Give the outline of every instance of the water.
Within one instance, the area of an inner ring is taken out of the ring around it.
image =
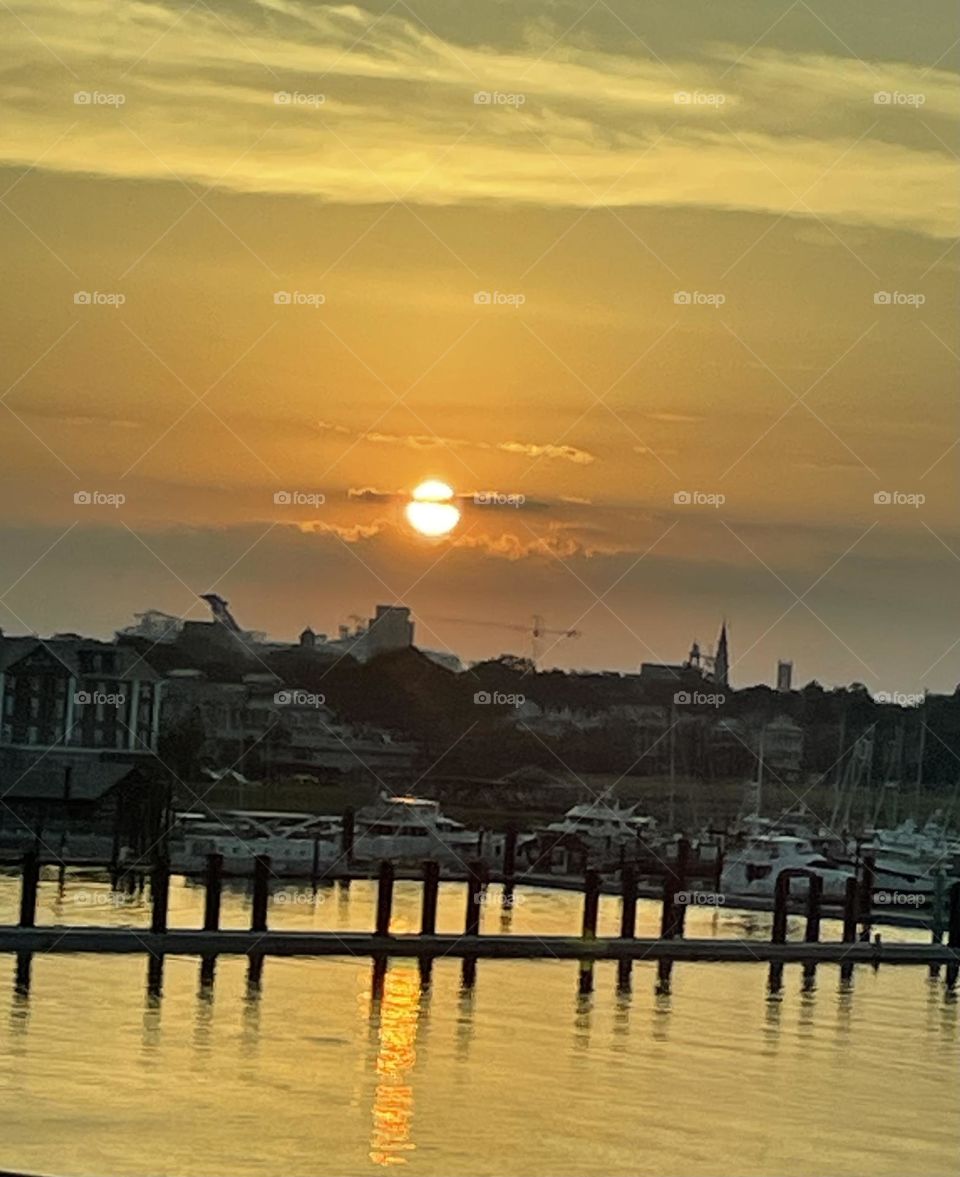
[[[656,966],[636,964],[631,995],[616,994],[616,965],[597,965],[593,996],[578,997],[576,963],[480,961],[474,989],[462,990],[459,961],[438,961],[425,993],[413,962],[392,963],[379,999],[372,994],[370,961],[267,959],[259,992],[247,987],[246,960],[220,958],[213,987],[201,988],[196,959],[167,958],[160,1000],[146,994],[146,958],[39,956],[34,961],[29,996],[14,992],[14,959],[0,956],[0,1168],[59,1174],[305,1175],[374,1174],[390,1167],[414,1175],[689,1175],[955,1174],[960,1168],[958,1006],[919,968],[857,969],[852,991],[841,991],[836,966],[820,967],[815,992],[802,992],[800,969],[788,966],[781,998],[767,997],[765,966],[693,964],[675,967],[670,996],[656,994]],[[371,927],[376,885],[356,882],[347,891],[286,888],[271,906],[271,926],[362,929]],[[144,901],[112,906],[106,884],[73,880],[61,899],[53,882],[42,885],[40,923],[148,923]],[[520,890],[515,910],[502,917],[494,893],[484,915],[485,931],[577,932],[581,901],[573,894]],[[688,934],[769,938],[769,916],[724,911],[688,913]],[[203,893],[173,880],[171,924],[198,925]],[[462,928],[464,888],[444,884],[437,917],[440,931]],[[397,884],[394,931],[418,926],[418,890],[414,884]],[[222,923],[240,928],[249,920],[248,900],[239,892],[226,892]],[[12,879],[0,878],[0,923],[15,920],[18,888]],[[601,900],[600,933],[617,928],[617,901]],[[659,906],[641,903],[638,931],[655,933]],[[919,934],[887,930],[890,940]],[[824,938],[838,935],[827,921]]]

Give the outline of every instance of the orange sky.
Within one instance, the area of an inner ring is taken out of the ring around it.
[[[245,625],[287,637],[399,599],[417,613],[422,643],[476,657],[523,645],[517,634],[430,621],[444,615],[522,623],[534,613],[584,634],[551,650],[545,662],[630,669],[643,660],[675,660],[729,619],[736,684],[772,679],[777,657],[793,657],[800,681],[862,681],[875,690],[953,689],[959,677],[957,493],[957,49],[960,22],[950,4],[927,4],[922,24],[900,4],[824,8],[767,4],[663,6],[547,3],[323,5],[284,0],[136,5],[105,0],[13,0],[0,14],[10,58],[2,79],[3,413],[0,417],[0,623],[8,632],[74,630],[107,634],[145,607],[203,616],[194,594],[217,588]],[[412,486],[433,475],[469,498],[480,490],[525,496],[522,506],[473,506],[448,540],[427,544],[402,527],[400,507]],[[73,503],[78,490],[126,496],[122,506]],[[325,496],[323,506],[275,504],[282,490]],[[922,504],[874,501],[882,492],[924,497]],[[701,504],[674,501],[685,492],[713,497]]]

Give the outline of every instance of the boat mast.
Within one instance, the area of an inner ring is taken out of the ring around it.
[[[920,737],[915,782],[914,811],[913,815],[919,824],[919,809],[922,790],[922,781],[927,733],[926,710],[926,689],[924,689],[924,701],[921,705],[921,716]]]

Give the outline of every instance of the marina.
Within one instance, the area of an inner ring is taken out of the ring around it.
[[[437,958],[426,984],[416,961],[393,957],[378,980],[369,959],[268,957],[257,980],[243,956],[221,955],[213,975],[193,957],[168,955],[160,992],[144,987],[144,955],[37,954],[29,990],[0,985],[0,1093],[0,1164],[9,1171],[131,1175],[155,1171],[161,1154],[170,1171],[197,1177],[217,1172],[266,1177],[283,1164],[306,1177],[400,1169],[413,1177],[578,1175],[594,1166],[613,1177],[714,1176],[718,1146],[737,1151],[737,1174],[819,1177],[828,1151],[831,1174],[862,1177],[866,1154],[879,1177],[952,1177],[960,1125],[954,1085],[960,1004],[914,968],[857,966],[852,982],[843,982],[838,965],[821,965],[813,988],[788,966],[783,989],[773,993],[755,962],[677,966],[665,991],[655,961],[636,961],[632,989],[619,987],[616,961],[596,961],[593,992],[581,993],[577,961],[480,960],[474,985],[464,987],[461,961]],[[360,879],[313,890],[287,883],[269,918],[279,931],[327,931],[374,926],[378,884]],[[150,922],[149,892],[113,904],[109,880],[77,879],[60,894],[54,877],[40,883],[37,926],[91,919],[115,926]],[[498,884],[481,911],[484,930],[577,937],[582,923],[582,898],[562,890],[522,887],[512,908],[502,910]],[[687,935],[769,942],[771,916],[691,907]],[[203,920],[204,890],[175,879],[170,896],[171,925],[197,928]],[[391,921],[398,936],[420,927],[420,883],[397,880]],[[462,926],[465,883],[441,884],[436,927],[450,934]],[[250,895],[225,887],[220,923],[236,930],[249,924]],[[603,894],[599,900],[598,936],[616,935],[621,920],[618,897]],[[17,922],[19,880],[0,875],[0,923]],[[639,901],[637,936],[656,937],[661,904]],[[919,932],[890,930],[891,943],[927,942]],[[803,919],[790,918],[789,941],[803,935]],[[837,1117],[835,1082],[845,1093],[845,1115]],[[840,928],[825,920],[823,937],[840,937]],[[893,1107],[890,1083],[903,1085]],[[136,1131],[104,1130],[122,1122]]]

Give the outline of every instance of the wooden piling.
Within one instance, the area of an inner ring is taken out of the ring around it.
[[[673,926],[671,938],[682,938],[685,930],[685,920],[687,908],[686,895],[689,885],[689,870],[691,855],[691,844],[687,838],[681,838],[677,844],[677,878],[674,899]],[[684,893],[684,902],[676,903],[676,896],[677,892]]]
[[[166,932],[168,919],[170,875],[169,862],[162,858],[155,863],[151,878],[151,900],[152,904],[151,929],[152,934],[161,934]]]
[[[857,878],[851,877],[846,881],[843,923],[843,943],[854,945],[857,939],[857,927],[859,911],[859,882]],[[853,975],[853,963],[844,960],[841,964],[841,981],[846,984],[850,981]]]
[[[269,897],[269,887],[271,871],[270,857],[266,855],[257,855],[254,860],[253,892],[252,907],[251,930],[255,932],[267,932],[267,917]]]
[[[636,929],[637,893],[637,882],[636,869],[631,865],[624,865],[621,872],[621,917],[620,936],[624,938],[634,938]]]
[[[18,953],[16,959],[14,987],[16,996],[22,999],[28,997],[30,989],[33,953],[27,952],[25,953]]]
[[[960,952],[960,882],[954,882],[950,889],[949,896],[948,934],[948,946],[956,952]],[[960,963],[953,961],[946,966],[946,984],[949,989],[955,988],[960,970]]]
[[[584,901],[582,925],[582,936],[586,939],[595,939],[597,932],[598,913],[601,882],[600,874],[596,869],[588,868],[584,876]]]
[[[502,866],[504,879],[504,884],[502,894],[502,903],[504,908],[512,908],[515,885],[516,857],[516,850],[518,834],[516,827],[511,824],[506,831]]]
[[[636,868],[626,863],[621,870],[621,913],[620,936],[625,939],[636,937],[637,885]],[[617,988],[619,992],[628,992],[631,986],[632,960],[623,959],[618,961],[617,976]]]
[[[434,935],[436,931],[436,921],[440,872],[439,864],[435,861],[429,860],[423,864],[423,873],[424,877],[423,886],[421,922],[421,935]]]
[[[782,871],[775,880],[773,921],[771,935],[771,944],[782,944],[786,943],[787,923],[787,910],[790,888],[790,872]],[[768,988],[771,994],[776,994],[781,990],[783,977],[783,964],[779,962],[771,962],[768,975]]]
[[[778,876],[775,883],[773,920],[771,938],[772,943],[781,944],[786,942],[787,922],[787,907],[790,885],[790,875],[786,872],[781,872]]]
[[[582,937],[586,940],[596,940],[597,929],[601,880],[600,874],[596,869],[588,868],[584,875],[584,902],[582,924]],[[593,961],[587,958],[580,960],[578,990],[580,995],[588,995],[593,992],[594,974]]]
[[[815,874],[808,878],[808,889],[805,934],[805,943],[818,943],[820,938],[821,913],[823,892],[823,879],[821,875]],[[812,988],[816,973],[816,964],[812,962],[805,962],[803,966],[803,974],[805,987]]]
[[[19,926],[23,928],[33,928],[36,923],[36,913],[37,897],[40,874],[40,864],[39,855],[36,850],[28,850],[23,857],[19,917]]]
[[[931,916],[931,944],[940,945],[943,940],[947,899],[946,892],[946,877],[943,868],[939,868],[934,871],[933,881],[934,885],[933,904]],[[929,966],[929,975],[931,979],[936,979],[940,972],[940,966],[934,963]]]
[[[255,997],[261,988],[265,957],[262,953],[251,953],[248,960],[246,983],[248,997]]]
[[[481,911],[484,877],[483,866],[481,862],[475,861],[470,863],[467,881],[467,887],[464,936],[475,936],[480,935]]]
[[[389,936],[390,928],[394,883],[394,867],[392,862],[385,860],[381,862],[379,870],[377,900],[375,922],[375,933],[380,936]]]
[[[223,858],[221,854],[211,853],[207,857],[204,916],[203,931],[216,931],[219,926],[221,903]]]
[[[201,958],[199,977],[199,987],[201,997],[208,999],[212,996],[212,990],[215,982],[216,962],[216,956],[212,955],[206,955]]]
[[[344,812],[342,817],[341,838],[341,853],[349,866],[353,863],[355,835],[355,813],[353,807],[348,807]]]
[[[823,892],[823,877],[817,873],[808,878],[807,916],[805,931],[805,941],[809,943],[815,943],[819,941],[820,935],[821,911]]]
[[[153,1001],[159,1000],[162,995],[164,956],[151,953],[148,959],[147,982],[147,995]]]
[[[861,939],[869,942],[872,925],[873,895],[875,884],[875,858],[871,856],[866,856],[863,861],[862,886],[860,896]]]
[[[688,882],[689,861],[691,847],[688,839],[682,838],[677,842],[676,859],[674,866],[669,865],[664,878],[663,901],[661,917],[661,939],[674,939],[683,935],[685,919],[685,904],[677,904],[677,893],[686,889]]]

